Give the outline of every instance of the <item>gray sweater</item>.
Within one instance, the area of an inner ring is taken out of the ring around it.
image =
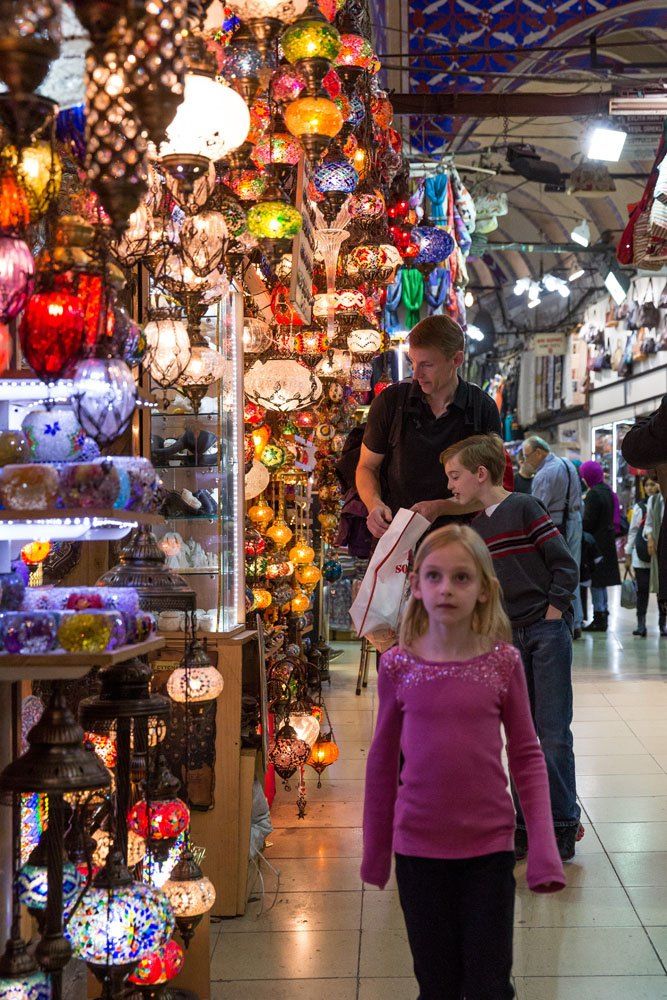
[[[488,516],[485,511],[475,517],[471,525],[485,541],[493,558],[495,570],[501,585],[506,610],[513,627],[531,624],[543,618],[549,604],[561,610],[566,618],[570,619],[572,599],[579,582],[579,570],[566,545],[562,536],[539,501],[529,495],[512,493]]]

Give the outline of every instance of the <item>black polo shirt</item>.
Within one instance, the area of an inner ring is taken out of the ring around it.
[[[385,456],[381,474],[382,498],[394,514],[401,507],[409,508],[419,501],[450,498],[451,494],[439,456],[445,449],[475,433],[501,433],[501,421],[496,405],[490,397],[476,386],[459,379],[454,399],[444,414],[436,418],[417,382],[412,382],[403,408],[400,435],[392,433],[392,425],[400,400],[405,392],[404,382],[387,387],[371,404],[363,442],[369,450]],[[474,426],[473,393],[482,394],[478,404],[479,421],[477,431]],[[390,441],[398,437],[398,445],[394,449],[390,445]]]

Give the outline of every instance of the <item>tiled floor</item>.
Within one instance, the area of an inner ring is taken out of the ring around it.
[[[575,644],[575,740],[579,791],[587,832],[574,863],[567,867],[568,888],[556,896],[538,896],[526,890],[523,865],[518,866],[514,972],[518,1000],[667,1000],[667,640],[632,638],[633,614],[616,609],[607,636],[590,636]],[[341,753],[339,761],[323,777],[323,789],[317,790],[314,776],[308,775],[309,806],[306,820],[296,819],[295,792],[279,792],[272,813],[274,828],[266,854],[280,873],[279,885],[270,874],[266,882],[265,912],[258,917],[258,902],[251,903],[245,917],[213,925],[212,1000],[415,1000],[417,993],[394,879],[383,893],[359,883],[364,765],[377,705],[373,669],[369,687],[357,698],[354,691],[358,658],[358,644],[347,644],[344,655],[333,662],[331,692],[325,695]]]

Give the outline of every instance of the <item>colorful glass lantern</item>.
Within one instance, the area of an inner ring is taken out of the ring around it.
[[[244,318],[243,334],[242,336],[244,353],[251,354],[260,354],[265,352],[272,344],[272,337],[270,327],[262,318],[249,316]]]
[[[267,201],[260,201],[249,210],[247,216],[248,229],[256,238],[279,239],[292,238],[300,231],[302,224],[302,218],[300,212],[288,202],[280,200],[271,200]]]
[[[19,330],[22,350],[26,360],[37,376],[45,381],[53,381],[61,377],[69,366],[80,357],[83,346],[85,318],[80,298],[69,292],[55,289],[50,291],[39,292],[30,298],[23,314]]]
[[[260,460],[265,467],[271,471],[275,471],[283,466],[287,459],[287,454],[284,448],[276,444],[267,444],[262,450]]]
[[[171,937],[175,926],[174,915],[165,895],[151,886],[133,880],[118,854],[114,854],[108,860],[104,868],[98,873],[71,916],[65,930],[76,957],[88,963],[103,974],[109,965],[127,973],[144,954],[163,948]]]
[[[372,96],[370,106],[374,123],[382,130],[388,129],[391,126],[393,118],[393,106],[384,92]]]
[[[288,133],[277,132],[263,137],[258,141],[253,150],[251,157],[258,166],[264,168],[274,164],[281,165],[297,165],[302,153],[302,148],[298,140]]]
[[[273,764],[276,772],[283,780],[288,788],[287,782],[297,769],[305,764],[310,755],[310,747],[306,742],[298,738],[293,728],[285,724],[277,733],[275,738],[270,744],[268,756],[269,762]]]
[[[327,293],[319,293],[314,296],[313,303],[313,315],[318,319],[326,318],[331,310],[336,315],[352,315],[359,312],[363,312],[366,302],[363,292],[352,289],[347,289],[339,292]]]
[[[188,808],[182,800],[175,797],[147,802],[142,799],[132,806],[127,816],[128,827],[140,836],[152,842],[164,842],[173,841],[189,826],[190,816]]]
[[[385,199],[379,190],[366,190],[362,191],[358,189],[350,199],[349,206],[350,216],[356,220],[369,220],[381,218],[385,214],[386,208]]]
[[[340,36],[340,47],[337,55],[334,59],[334,64],[341,77],[345,71],[351,68],[356,70],[376,73],[379,68],[378,60],[369,41],[360,35],[352,33],[345,33]]]
[[[182,374],[190,359],[192,349],[186,325],[180,320],[169,317],[148,322],[144,328],[144,335],[147,343],[146,360],[151,377],[161,388],[167,388],[175,383]]]
[[[271,360],[264,363],[257,361],[246,374],[245,391],[249,398],[269,410],[283,412],[288,412],[309,406],[322,395],[322,386],[320,380],[304,366],[292,359]]]
[[[354,93],[349,99],[349,107],[347,115],[345,117],[345,125],[353,129],[357,129],[364,120],[366,113],[364,104],[360,98]]]
[[[265,193],[268,183],[268,179],[266,175],[254,170],[245,169],[247,170],[236,171],[230,175],[228,182],[230,188],[238,198],[242,201],[254,202],[259,200]],[[246,216],[246,227],[247,225],[247,214]]]
[[[300,139],[308,157],[313,162],[317,161],[328,145],[330,140],[336,136],[343,126],[343,119],[339,110],[331,100],[323,97],[300,97],[287,106],[284,113],[284,118],[287,129]]]
[[[92,859],[94,867],[102,867],[106,861],[113,846],[113,839],[110,833],[104,830],[97,830],[92,835],[96,845],[93,854]],[[133,831],[128,831],[127,863],[129,868],[133,868],[142,861],[146,854],[147,846],[145,840]]]
[[[137,398],[137,387],[131,371],[127,364],[119,358],[88,358],[78,363],[74,371],[73,410],[84,432],[102,447],[109,445],[119,437],[127,427],[133,415]]]
[[[314,357],[323,355],[329,349],[329,343],[326,333],[318,329],[309,329],[298,332],[293,339],[294,350],[300,355],[307,357]],[[296,420],[300,427],[305,425]]]
[[[172,870],[169,880],[163,884],[163,890],[169,901],[175,915],[177,925],[187,947],[195,929],[204,914],[210,910],[215,903],[216,893],[213,884],[203,873],[186,842],[181,856]]]
[[[49,142],[39,141],[22,149],[20,155],[13,151],[17,159],[17,177],[27,196],[33,221],[43,215],[59,193],[62,176],[62,162],[55,148]]]
[[[318,583],[321,577],[320,569],[312,564],[297,566],[295,572],[295,576],[298,583],[307,589],[312,588]]]
[[[160,950],[149,952],[143,955],[133,972],[129,977],[129,982],[142,986],[157,986],[165,983],[176,977],[182,969],[185,961],[183,948],[173,938]]]
[[[316,167],[313,173],[313,182],[317,190],[324,194],[331,192],[338,192],[350,194],[355,190],[359,182],[359,177],[356,171],[347,158],[341,155],[329,155]]]
[[[311,564],[315,557],[314,549],[310,546],[304,537],[300,537],[296,541],[295,545],[290,549],[289,558],[296,566]]]
[[[50,978],[45,972],[29,970],[31,963],[28,958],[26,972],[16,975],[0,975],[0,1000],[51,1000],[52,995]]]
[[[261,530],[266,528],[274,520],[274,513],[272,508],[263,497],[260,497],[257,503],[249,508],[248,513],[249,520]]]
[[[229,45],[225,47],[218,61],[220,76],[242,96],[247,103],[251,102],[260,87],[260,75],[264,66],[263,56],[246,24],[242,24]]]
[[[167,140],[159,146],[159,158],[164,161],[167,157],[177,162],[184,156],[203,157],[215,162],[239,147],[246,140],[250,127],[250,114],[245,100],[233,89],[202,73],[190,72],[185,75],[184,98],[167,130]]]
[[[0,233],[17,233],[25,228],[30,223],[30,207],[26,191],[18,180],[15,168],[6,160],[0,167]]]
[[[318,738],[320,730],[320,725],[316,717],[308,712],[294,712],[289,715],[288,721],[288,725],[292,727],[296,733],[297,737],[305,742],[312,748]],[[300,596],[305,597],[305,595],[297,593],[291,604]],[[304,612],[309,605],[309,601],[306,596],[306,607],[302,608]]]
[[[294,326],[299,327],[303,325],[303,320],[300,315],[292,305],[290,300],[289,289],[283,284],[276,284],[271,295],[271,310],[278,326]]]
[[[283,32],[280,41],[283,53],[288,62],[298,67],[302,72],[310,68],[308,64],[311,60],[334,61],[340,49],[340,36],[338,30],[326,20],[317,7],[311,2],[301,16]],[[322,76],[328,71],[329,67],[324,66]]]
[[[374,328],[359,328],[352,331],[347,338],[347,346],[351,353],[365,355],[372,355],[380,351],[382,346],[383,336],[382,331]]]
[[[339,560],[330,558],[326,560],[323,565],[323,573],[324,579],[328,582],[336,582],[342,577],[342,566]]]
[[[24,241],[14,237],[0,235],[0,323],[6,323],[24,309],[33,289],[34,281],[34,261],[31,251]]]
[[[104,733],[88,732],[84,734],[84,744],[91,746],[98,755],[106,767],[110,769],[114,769],[117,758],[117,751],[115,735],[112,733]]]
[[[48,891],[48,879],[46,857],[42,856],[39,864],[29,861],[23,864],[16,875],[19,901],[34,913],[46,910]],[[75,900],[82,884],[82,879],[74,865],[68,861],[63,862],[63,906],[66,913]],[[46,855],[40,843],[30,857],[35,857],[36,853]]]
[[[412,243],[417,246],[418,251],[414,259],[415,264],[435,264],[446,260],[454,249],[455,243],[453,238],[446,230],[436,227],[425,226],[421,227],[416,226],[412,228],[410,239]]]
[[[263,588],[253,588],[254,608],[258,610],[266,610],[271,604],[273,599],[270,591]]]
[[[266,536],[280,549],[285,548],[293,537],[293,533],[283,518],[279,517],[274,522],[266,531]]]
[[[265,424],[254,429],[251,434],[256,459],[261,459],[261,456],[271,437],[271,430],[269,426]]]
[[[299,71],[291,66],[287,65],[280,65],[271,78],[270,85],[271,93],[275,101],[282,103],[288,103],[300,96],[305,87],[305,79]]]
[[[251,529],[245,533],[245,554],[246,558],[254,558],[262,555],[266,550],[266,541],[258,532]]]
[[[224,215],[217,211],[203,211],[185,219],[180,231],[180,244],[185,262],[189,265],[197,276],[206,277],[222,264],[228,241],[228,230]]]
[[[167,683],[167,691],[169,695],[175,702],[183,704],[192,703],[202,703],[215,700],[222,692],[224,685],[224,680],[220,672],[211,662],[204,646],[199,640],[190,643],[187,651],[178,668],[171,674]]]
[[[312,747],[307,763],[318,775],[318,787],[321,787],[321,775],[325,768],[336,762],[339,756],[339,747],[334,741],[332,732],[319,737]]]

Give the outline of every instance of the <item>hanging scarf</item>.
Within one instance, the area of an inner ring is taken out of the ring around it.
[[[449,268],[445,267],[437,267],[428,275],[425,286],[425,295],[430,314],[435,314],[442,311],[442,307],[445,301],[450,285],[451,278]]]
[[[453,210],[455,229],[455,237],[458,245],[464,257],[468,255],[472,242],[471,237],[466,227],[460,214],[455,199],[453,205]]]
[[[407,328],[412,328],[420,320],[420,312],[424,297],[424,280],[420,271],[416,268],[403,268],[403,281],[402,300],[406,310],[406,314],[405,323]]]
[[[444,202],[449,184],[448,174],[444,173],[436,173],[425,180],[425,193],[431,204],[430,217],[431,222],[437,225],[444,224],[445,220]]]
[[[386,291],[384,315],[385,328],[386,332],[390,333],[397,332],[400,328],[400,322],[398,312],[402,296],[402,269],[399,269],[393,283],[387,286]]]
[[[418,185],[417,190],[409,197],[409,205],[411,212],[414,212],[415,217],[417,224],[421,223],[424,215],[423,204],[425,192],[424,189],[424,181],[422,180]]]

